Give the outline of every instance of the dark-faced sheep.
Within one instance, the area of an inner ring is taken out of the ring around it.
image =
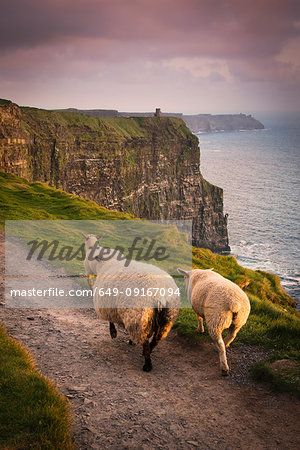
[[[154,348],[169,332],[178,314],[180,303],[180,297],[178,288],[172,277],[168,273],[153,265],[131,260],[129,264],[124,264],[124,258],[119,258],[111,248],[111,257],[107,258],[109,251],[101,252],[103,248],[97,245],[97,237],[93,235],[85,235],[86,258],[84,263],[87,276],[96,275],[96,280],[93,287],[94,293],[94,304],[95,310],[100,318],[109,322],[110,335],[114,339],[117,335],[116,325],[127,330],[130,339],[129,343],[136,344],[142,344],[145,361],[143,370],[148,371],[152,370],[151,353]],[[113,295],[105,295],[105,292],[111,292]],[[105,254],[105,258],[100,256]],[[93,257],[90,256],[93,251]]]

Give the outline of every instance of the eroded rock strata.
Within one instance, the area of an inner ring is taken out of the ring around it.
[[[22,108],[10,102],[2,101],[0,105],[0,170],[7,171],[32,181],[41,181],[82,197],[92,199],[100,205],[108,208],[132,213],[139,217],[154,219],[193,219],[193,244],[198,247],[208,248],[217,252],[229,250],[227,229],[223,211],[223,190],[207,182],[200,173],[200,157],[197,138],[192,134],[181,119],[168,117],[110,118],[95,117],[69,112],[54,112],[30,108]]]

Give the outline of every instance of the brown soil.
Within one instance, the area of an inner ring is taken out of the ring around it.
[[[174,331],[152,352],[153,371],[149,373],[142,372],[143,359],[140,346],[129,346],[127,333],[119,330],[117,339],[111,340],[107,323],[100,322],[93,309],[13,309],[0,305],[0,318],[10,335],[20,340],[33,355],[40,371],[56,382],[59,390],[67,396],[71,402],[74,418],[73,432],[76,447],[82,449],[187,449],[191,448],[212,449],[300,449],[298,421],[300,410],[300,403],[295,399],[286,395],[278,395],[250,381],[248,371],[250,364],[264,356],[264,352],[245,346],[240,346],[228,351],[228,361],[233,375],[222,379],[219,373],[218,357],[211,343],[202,344],[189,342],[181,338]]]

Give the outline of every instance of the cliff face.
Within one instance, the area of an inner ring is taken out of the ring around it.
[[[201,175],[199,169],[200,158],[197,139],[188,129],[182,120],[174,118],[101,118],[67,112],[53,112],[28,108],[20,108],[12,103],[0,104],[0,169],[28,179],[42,181],[71,193],[93,200],[102,206],[121,211],[130,212],[139,217],[154,219],[193,219],[193,244],[198,247],[209,248],[215,251],[229,250],[226,222],[223,213],[223,193],[221,189],[208,183]]]

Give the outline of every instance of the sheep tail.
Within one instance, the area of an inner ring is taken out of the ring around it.
[[[249,313],[247,315],[246,313],[247,309],[241,302],[235,301],[237,302],[233,302],[230,309],[232,314],[232,318],[231,323],[232,325],[239,328],[245,323],[244,319],[245,313],[247,318]]]
[[[239,312],[241,308],[241,304],[239,300],[240,299],[232,299],[230,302],[230,308],[229,308],[233,315],[234,316],[236,317],[237,313]]]
[[[230,311],[226,319],[226,326],[224,327],[230,327],[228,326],[233,325],[233,327],[238,319],[239,313],[239,312],[241,308],[241,305],[239,301],[234,299],[231,299],[229,306],[229,311]]]
[[[232,312],[232,323],[233,325],[235,321],[238,313],[236,312]]]

